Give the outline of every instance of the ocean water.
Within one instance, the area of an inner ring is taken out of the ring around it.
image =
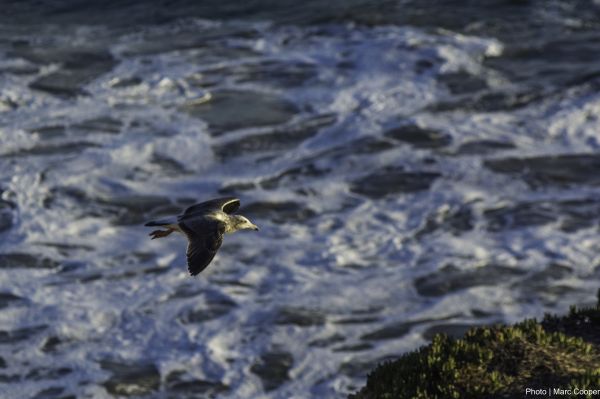
[[[182,1],[151,7],[144,2],[116,0],[102,3],[55,1],[43,6],[30,2],[9,2],[0,18],[0,386],[2,398],[342,398],[362,386],[371,367],[425,344],[438,331],[458,337],[471,326],[513,322],[594,302],[600,275],[600,118],[600,1],[521,1],[459,2],[371,1],[294,3],[261,1],[195,4]],[[185,242],[180,236],[151,241],[144,221],[177,213],[195,202],[226,195],[241,197],[241,212],[262,229],[228,236],[213,263],[199,277],[189,277],[185,264]]]

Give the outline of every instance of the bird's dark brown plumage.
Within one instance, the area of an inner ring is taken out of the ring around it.
[[[188,238],[187,257],[188,270],[192,276],[197,275],[207,267],[215,256],[223,241],[223,235],[227,232],[232,232],[242,229],[259,229],[243,216],[231,215],[240,208],[240,200],[234,197],[223,197],[189,206],[183,213],[177,217],[177,221],[169,220],[153,221],[146,223],[146,226],[164,226],[169,229],[165,231],[159,230],[150,233],[153,239],[167,236],[173,231],[180,231]]]

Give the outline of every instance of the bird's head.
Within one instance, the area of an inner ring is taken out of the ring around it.
[[[234,221],[235,231],[239,230],[248,229],[257,231],[260,229],[248,219],[245,217],[241,215],[235,215],[234,217]]]

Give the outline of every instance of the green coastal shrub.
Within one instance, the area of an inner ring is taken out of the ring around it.
[[[527,388],[534,390],[565,389],[600,389],[600,352],[594,344],[586,341],[589,336],[600,340],[600,309],[578,309],[573,308],[568,316],[560,319],[549,315],[540,323],[531,319],[512,326],[498,326],[474,328],[461,339],[454,340],[444,335],[436,335],[430,344],[414,352],[406,354],[397,360],[382,364],[369,374],[366,386],[358,394],[350,395],[350,399],[399,399],[403,398],[436,399],[463,398],[525,398]],[[560,397],[600,397],[600,395],[583,395],[579,392],[561,395]],[[542,397],[530,393],[529,397]]]

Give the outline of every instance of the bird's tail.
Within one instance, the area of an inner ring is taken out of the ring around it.
[[[155,221],[151,221],[145,224],[145,226],[153,227],[156,226],[164,226],[173,224],[173,221],[161,220],[157,220]]]

